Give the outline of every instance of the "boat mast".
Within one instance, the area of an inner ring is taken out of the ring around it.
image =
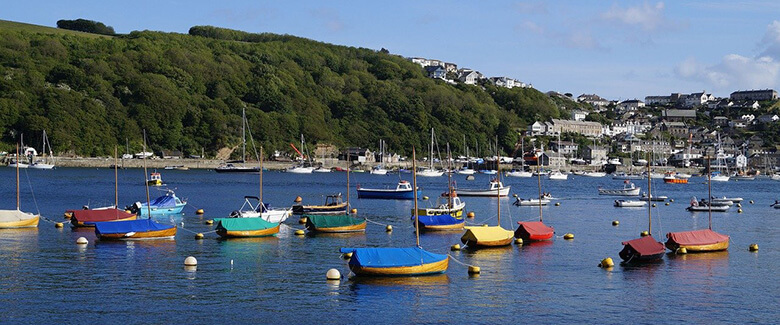
[[[116,145],[115,147],[115,162],[114,166],[115,176],[115,203],[114,207],[118,209],[118,157],[117,159],[118,153],[118,149]]]
[[[538,184],[539,204],[539,219],[541,223],[542,221],[542,201],[541,180],[541,174],[540,170],[541,162],[541,153],[540,151],[537,157],[537,170]]]
[[[652,228],[651,213],[651,176],[650,165],[648,162],[647,166],[648,172],[648,179],[647,177],[648,185],[647,205],[648,207],[648,232],[652,237],[652,233],[651,226]]]
[[[348,148],[347,157],[347,187],[346,196],[347,208],[348,210],[350,206],[349,202],[350,196],[350,169],[351,165],[350,158],[350,153]]]
[[[500,198],[501,184],[500,175],[501,177],[500,170],[500,166],[499,161],[500,160],[496,159],[497,176],[496,178],[497,182],[496,186],[497,190],[497,222],[499,227],[501,226],[500,219],[500,211],[501,213],[500,204]],[[498,138],[496,135],[496,153],[498,157]]]
[[[451,155],[449,143],[447,144],[448,162],[448,173],[447,171],[448,177],[448,208],[452,210],[453,202],[453,198],[452,200],[453,193],[452,180],[452,176]]]
[[[245,107],[242,107],[242,164],[245,164],[246,160],[246,141],[245,136],[246,120]]]
[[[415,225],[416,243],[417,247],[420,247],[419,232],[419,224],[418,203],[417,185],[416,176],[416,151],[413,146],[413,157],[412,161],[413,169],[412,168],[413,174],[413,181],[414,203],[414,209]]]
[[[143,149],[143,160],[144,170],[145,186],[147,202],[147,206],[148,218],[151,219],[151,208],[148,181],[146,181],[147,170],[146,157],[146,133],[144,128],[143,133],[143,138],[144,142]]]
[[[708,203],[708,215],[709,229],[712,230],[712,222],[711,224],[712,216],[712,204],[711,183],[711,171],[709,172],[708,173],[708,196],[709,194]],[[707,170],[709,171],[710,169],[710,158],[711,157],[707,156]]]
[[[259,182],[259,195],[260,203],[263,204],[263,153],[263,147],[261,144],[260,151],[260,155],[259,159],[260,161]]]
[[[20,165],[19,158],[19,143],[17,143],[16,150],[16,192],[17,210],[20,210],[20,200],[19,181],[19,163]]]
[[[430,169],[433,170],[434,170],[433,163],[433,154],[434,136],[434,128],[431,128],[431,140],[429,157],[430,161]]]

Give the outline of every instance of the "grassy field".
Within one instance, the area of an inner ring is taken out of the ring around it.
[[[59,34],[75,35],[78,36],[94,38],[105,37],[113,37],[111,36],[87,33],[51,27],[29,24],[10,21],[0,20],[0,30],[9,30],[24,31],[34,33]]]

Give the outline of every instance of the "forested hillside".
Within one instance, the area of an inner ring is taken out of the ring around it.
[[[235,148],[241,143],[241,109],[245,106],[253,139],[265,146],[267,152],[274,150],[290,151],[288,143],[297,142],[302,132],[309,142],[375,148],[380,138],[386,140],[389,150],[406,153],[414,146],[426,151],[430,128],[435,128],[441,143],[449,141],[454,148],[462,148],[463,134],[472,148],[476,140],[483,149],[498,135],[503,149],[510,153],[517,138],[516,130],[536,118],[558,117],[561,113],[549,97],[535,89],[508,89],[491,86],[451,85],[426,77],[422,68],[399,56],[368,49],[332,45],[287,35],[253,34],[204,26],[191,28],[190,35],[144,31],[110,37],[86,37],[72,34],[8,28],[0,24],[0,150],[10,150],[20,134],[24,134],[25,144],[40,147],[42,130],[46,130],[56,153],[86,156],[109,156],[117,145],[124,151],[125,139],[129,139],[132,152],[141,150],[143,128],[147,131],[149,145],[153,150],[176,149],[199,154],[203,148],[209,157],[222,148]]]

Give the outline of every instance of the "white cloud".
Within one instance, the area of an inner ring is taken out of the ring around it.
[[[768,56],[772,57],[776,59],[780,59],[780,21],[774,20],[767,28],[767,30],[759,45],[759,46],[763,48],[763,52],[759,56]]]
[[[664,24],[667,20],[664,16],[664,10],[665,6],[663,2],[659,2],[654,5],[652,5],[645,3],[641,6],[622,8],[615,5],[609,10],[601,15],[602,19],[610,21],[616,21],[631,26],[638,26],[647,31],[655,30]]]

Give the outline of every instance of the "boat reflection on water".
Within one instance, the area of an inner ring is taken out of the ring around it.
[[[441,274],[407,277],[372,277],[368,276],[362,277],[349,277],[350,289],[354,291],[359,291],[362,285],[371,286],[377,286],[405,288],[432,287],[429,293],[438,295],[442,293],[441,290],[445,290],[449,287],[450,280],[446,272]]]
[[[723,251],[707,252],[696,253],[680,254],[676,254],[673,252],[667,253],[667,259],[675,261],[687,261],[696,262],[700,261],[703,263],[682,263],[684,268],[686,264],[691,266],[696,265],[700,265],[715,266],[728,265],[728,261],[729,253],[727,249]]]
[[[365,237],[366,233],[364,232],[351,232],[335,233],[317,232],[311,231],[313,232],[307,232],[306,235],[307,238],[344,238],[361,237]]]

